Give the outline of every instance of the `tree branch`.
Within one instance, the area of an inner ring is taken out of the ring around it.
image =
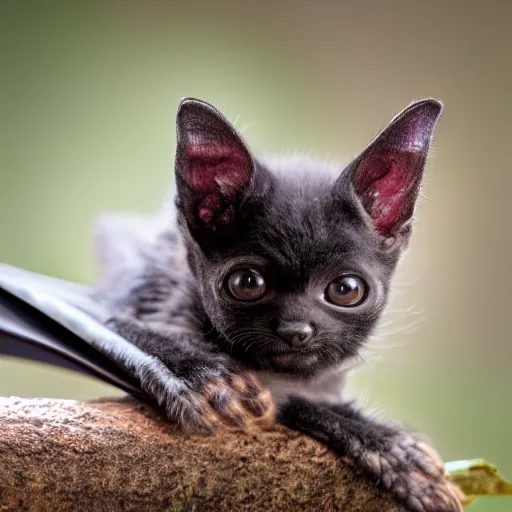
[[[0,398],[0,510],[60,511],[73,510],[116,511],[126,510],[147,511],[274,511],[307,510],[357,512],[404,512],[388,494],[382,492],[364,478],[349,461],[341,462],[323,446],[307,437],[279,426],[264,430],[257,428],[249,432],[223,431],[214,436],[206,437],[179,433],[149,408],[132,399],[117,399],[86,402],[46,399]]]

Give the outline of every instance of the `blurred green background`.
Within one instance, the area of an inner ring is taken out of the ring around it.
[[[172,179],[175,109],[182,96],[196,96],[214,103],[241,129],[257,154],[296,151],[347,162],[401,109],[414,99],[434,95],[447,105],[436,135],[412,245],[396,279],[395,295],[366,366],[354,376],[351,386],[365,404],[428,434],[447,460],[485,456],[512,479],[511,402],[511,263],[510,195],[512,188],[510,157],[512,66],[512,3],[501,1],[357,1],[162,2],[150,1],[29,2],[21,0],[0,2],[0,261],[44,273],[88,283],[94,281],[95,267],[92,245],[93,220],[101,211],[116,210],[150,212],[157,208]],[[55,368],[6,359],[0,359],[0,395],[85,398],[118,393],[114,388]],[[512,500],[487,499],[474,506],[475,512],[512,510]]]

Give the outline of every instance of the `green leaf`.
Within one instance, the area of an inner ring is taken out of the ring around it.
[[[512,484],[506,481],[497,471],[496,467],[482,459],[475,459],[471,460],[466,460],[450,462],[445,464],[446,471],[453,481],[462,491],[466,495],[468,499],[465,504],[470,503],[476,496],[512,496]]]

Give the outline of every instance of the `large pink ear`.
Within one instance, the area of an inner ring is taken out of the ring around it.
[[[209,104],[192,98],[186,98],[180,103],[177,115],[177,149],[175,169],[178,193],[177,198],[179,207],[185,216],[187,222],[192,229],[206,229],[215,233],[234,224],[240,205],[251,182],[254,170],[253,159],[244,141],[222,114]]]
[[[421,185],[426,158],[433,137],[434,129],[443,108],[441,101],[426,99],[412,104],[393,119],[389,124],[350,166],[349,172],[353,189],[370,217],[373,226],[378,233],[387,238],[396,237],[412,216]]]

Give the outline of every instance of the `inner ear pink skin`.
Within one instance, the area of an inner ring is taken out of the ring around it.
[[[213,142],[208,142],[204,144],[189,146],[185,152],[185,157],[188,182],[197,198],[197,215],[207,225],[214,223],[225,225],[233,220],[235,212],[232,202],[239,192],[243,192],[250,182],[251,174],[251,163],[249,157],[237,147]]]
[[[372,219],[374,227],[383,236],[393,235],[412,214],[422,174],[414,171],[421,167],[420,160],[423,158],[421,152],[411,151],[400,152],[370,155],[364,159],[357,170],[354,182],[354,189],[361,199],[363,205]]]

